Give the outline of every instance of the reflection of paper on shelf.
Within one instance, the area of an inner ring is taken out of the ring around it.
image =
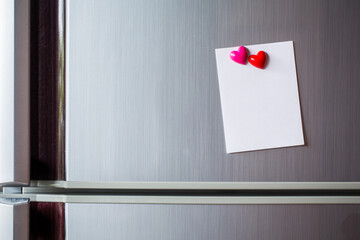
[[[241,65],[232,61],[229,56],[230,52],[238,49],[238,47],[216,49],[216,57],[221,99],[222,110],[225,134],[226,148],[227,153],[241,152],[264,149],[302,145],[304,144],[297,80],[293,43],[292,41],[282,42],[246,46],[251,55],[255,55],[259,50],[265,51],[269,57],[269,61],[264,71],[253,66],[249,62],[245,65]]]

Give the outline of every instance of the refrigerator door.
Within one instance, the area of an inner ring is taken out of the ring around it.
[[[66,6],[66,181],[188,181],[230,182],[235,181],[291,181],[344,181],[349,182],[360,181],[360,123],[360,87],[358,62],[360,49],[360,1],[322,0],[289,1],[283,0],[270,2],[266,0],[246,1],[220,0],[162,0],[158,1],[138,0],[113,1],[109,0],[67,0]],[[231,154],[226,154],[214,49],[241,45],[273,42],[294,40],[301,106],[306,146]]]
[[[158,204],[154,205],[148,204],[66,204],[67,216],[67,223],[66,234],[68,240],[77,239],[116,239],[139,240],[143,239],[154,240],[181,240],[185,239],[192,240],[233,240],[237,239],[258,240],[351,240],[360,239],[360,205],[172,205]]]
[[[0,239],[5,240],[12,240],[10,239],[19,240],[29,240],[29,203],[27,199],[18,199],[14,200],[8,199],[0,199]]]
[[[0,185],[16,185],[29,183],[29,84],[29,48],[30,44],[29,31],[29,0],[6,0],[0,2],[0,102]]]

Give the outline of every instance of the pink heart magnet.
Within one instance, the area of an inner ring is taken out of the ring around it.
[[[238,50],[236,51],[231,51],[230,53],[230,57],[233,61],[238,63],[241,64],[245,65],[247,60],[247,50],[244,46],[240,46]]]

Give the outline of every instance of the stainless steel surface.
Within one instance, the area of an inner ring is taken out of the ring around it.
[[[84,182],[62,181],[38,181],[32,180],[29,187],[23,187],[24,192],[33,189],[38,192],[41,189],[54,189],[55,191],[61,189],[102,189],[110,191],[113,189],[127,189],[166,190],[290,190],[288,189],[295,190],[360,190],[360,182]]]
[[[30,43],[29,38],[29,0],[7,0],[0,2],[0,86],[0,184],[28,184],[29,180],[29,47]]]
[[[220,196],[204,196],[172,195],[174,196],[158,193],[149,193],[141,195],[142,194],[131,192],[123,192],[109,191],[106,193],[99,191],[70,190],[60,191],[57,189],[52,188],[46,189],[31,189],[24,189],[22,194],[4,193],[0,194],[0,198],[6,198],[21,199],[26,198],[33,202],[51,202],[74,203],[103,203],[112,204],[116,203],[123,204],[183,204],[187,205],[191,204],[208,205],[232,205],[236,204],[249,205],[257,205],[261,204],[276,205],[310,204],[315,205],[340,204],[360,204],[360,196],[323,196],[319,195],[311,196],[275,196],[228,196],[224,195]]]
[[[22,187],[4,187],[3,189],[3,193],[6,194],[21,194],[22,192]]]
[[[67,180],[74,181],[229,181],[360,181],[360,104],[359,59],[360,43],[360,2],[335,0],[273,1],[196,0],[118,1],[79,0],[67,2],[66,51],[66,112],[66,164]],[[307,146],[232,154],[225,154],[225,148],[214,49],[223,47],[279,41],[294,40],[302,111],[306,142]]]
[[[14,116],[13,112],[14,102],[13,103],[14,95],[14,42],[15,44],[14,35],[14,1],[1,1],[0,12],[0,25],[1,23],[0,32],[1,30],[0,47],[1,54],[0,61],[1,61],[0,68],[0,74],[1,78],[0,85],[0,125],[1,129],[0,140],[0,182],[9,181],[9,179],[13,179],[13,174],[14,144],[14,125],[13,127],[14,120]]]
[[[239,197],[229,196],[176,196],[134,195],[128,195],[122,194],[118,195],[114,194],[86,194],[73,191],[71,193],[63,194],[53,191],[48,191],[44,193],[5,194],[0,194],[0,197],[7,198],[21,199],[26,198],[33,202],[50,202],[73,203],[89,203],[124,204],[180,204],[189,205],[193,204],[204,205],[261,205],[265,204],[270,205],[287,205],[302,204],[313,205],[344,204],[342,205],[356,204],[360,205],[360,196],[267,196],[261,197],[243,196]]]
[[[0,239],[5,240],[29,240],[29,205],[28,200],[24,199],[17,199],[13,200],[7,199],[0,199]]]
[[[66,204],[67,212],[67,221],[66,234],[68,240],[79,239],[119,239],[138,240],[142,239],[157,240],[167,239],[222,240],[240,239],[255,240],[347,240],[354,240],[360,238],[359,224],[360,220],[360,205],[326,205],[322,206],[310,205],[280,205],[276,206],[268,205],[235,205],[231,206],[207,205],[160,205],[80,204]]]

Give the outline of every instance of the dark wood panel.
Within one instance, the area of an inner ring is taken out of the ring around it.
[[[64,104],[63,95],[64,91],[63,70],[62,66],[63,57],[61,54],[61,26],[59,20],[59,4],[63,4],[62,0],[54,0],[52,1],[42,0],[31,1],[31,96],[31,179],[36,180],[65,180],[64,155]]]
[[[30,240],[65,240],[65,203],[40,202],[30,202]]]

